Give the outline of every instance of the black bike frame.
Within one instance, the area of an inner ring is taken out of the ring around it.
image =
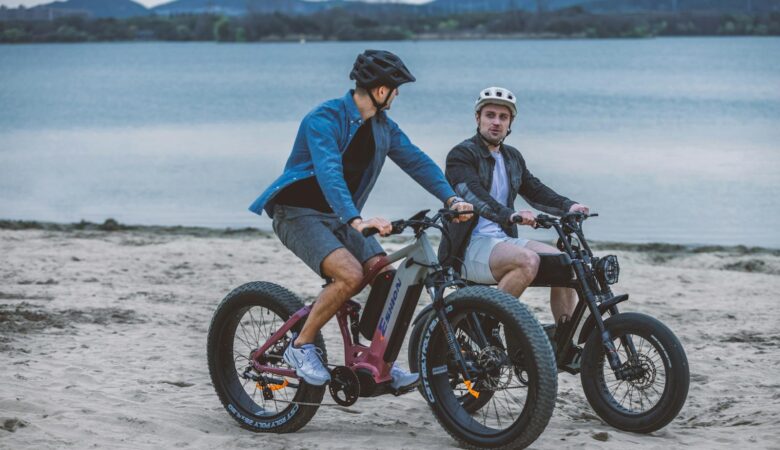
[[[619,313],[617,304],[628,299],[628,295],[615,296],[607,283],[600,281],[596,275],[594,265],[595,259],[582,231],[582,216],[574,215],[566,215],[560,219],[548,222],[548,226],[554,227],[559,237],[559,249],[565,252],[571,259],[571,266],[577,279],[575,289],[579,299],[571,318],[556,329],[555,339],[556,343],[556,360],[559,367],[571,373],[579,372],[579,350],[574,341],[577,329],[581,329],[577,344],[583,344],[593,331],[597,330],[601,338],[611,369],[618,374],[622,364],[611,337],[604,324],[603,314],[615,315]],[[632,355],[636,353],[632,340],[624,335],[620,340]],[[580,245],[572,245],[575,239]],[[585,318],[586,311],[591,313]]]

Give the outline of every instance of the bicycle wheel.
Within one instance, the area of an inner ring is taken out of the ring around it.
[[[411,372],[418,372],[419,368],[419,343],[427,320],[435,313],[431,309],[424,317],[420,317],[411,332],[408,347],[408,364]],[[480,395],[477,399],[466,391],[457,399],[468,413],[471,413],[478,410],[488,402],[492,398],[493,392],[485,387],[480,391]],[[464,329],[459,322],[455,328],[455,335],[462,349],[467,352],[475,353],[474,337],[470,328]],[[482,322],[485,315],[479,314],[478,315],[484,333],[490,340],[492,336],[491,322]],[[425,397],[424,389],[422,382],[418,386],[419,392]],[[451,379],[455,379],[458,375],[454,367],[451,374]]]
[[[450,435],[466,446],[477,448],[521,448],[530,445],[544,430],[553,412],[557,391],[557,372],[551,348],[540,325],[527,308],[510,295],[487,287],[480,286],[460,289],[447,298],[446,315],[453,329],[470,374],[471,387],[466,385],[448,343],[446,333],[436,314],[428,318],[420,339],[419,348],[420,372],[424,395],[439,422]],[[483,400],[483,391],[488,399]]]
[[[684,349],[674,334],[657,319],[643,314],[633,313],[621,313],[606,319],[604,323],[611,336],[623,364],[622,368],[627,377],[619,381],[606,360],[604,348],[599,333],[592,333],[583,349],[581,379],[585,395],[595,412],[605,421],[618,429],[641,433],[650,433],[663,427],[675,418],[685,403],[689,386],[689,368]],[[635,353],[629,348],[627,336],[633,344]]]
[[[319,406],[300,404],[296,402],[319,404],[322,400],[326,386],[312,386],[294,377],[285,377],[268,373],[262,374],[256,372],[250,364],[250,355],[273,335],[289,317],[305,306],[294,294],[280,286],[265,282],[253,282],[242,285],[228,294],[218,307],[212,320],[208,335],[207,356],[212,383],[223,405],[233,418],[243,427],[253,431],[282,433],[296,431],[309,422]],[[291,338],[291,332],[301,330],[303,320],[265,353],[263,364],[289,368],[281,357]],[[323,337],[318,334],[315,344],[324,351]],[[263,384],[269,387],[264,393]],[[253,380],[252,377],[259,378],[262,382]]]

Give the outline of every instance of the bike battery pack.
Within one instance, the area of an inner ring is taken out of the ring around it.
[[[383,309],[395,276],[396,270],[388,270],[377,275],[372,286],[362,315],[359,322],[359,329],[362,336],[367,339],[371,340],[378,323],[378,321]]]

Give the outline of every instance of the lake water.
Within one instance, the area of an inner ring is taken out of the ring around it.
[[[320,101],[343,95],[349,87],[348,74],[356,54],[366,48],[386,48],[401,55],[419,82],[403,86],[390,114],[413,140],[441,165],[451,147],[474,133],[472,106],[479,89],[493,84],[508,87],[518,95],[520,114],[507,141],[521,150],[532,173],[559,192],[589,205],[601,215],[585,229],[595,240],[780,246],[780,235],[773,226],[780,220],[780,38],[686,38],[636,40],[571,40],[273,44],[156,43],[0,46],[0,218],[67,222],[112,217],[124,223],[271,227],[267,218],[248,213],[247,206],[282,171],[300,119]],[[439,204],[389,162],[363,213],[396,219]],[[533,239],[549,238],[549,231],[526,231]]]

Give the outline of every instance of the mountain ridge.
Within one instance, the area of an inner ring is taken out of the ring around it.
[[[361,1],[339,0],[312,1],[302,0],[174,0],[152,8],[148,8],[132,0],[64,0],[41,5],[35,8],[71,9],[88,11],[95,18],[124,18],[154,14],[161,15],[196,14],[208,13],[232,16],[279,13],[289,15],[308,15],[335,8],[342,8],[354,13],[367,15],[374,14],[411,13],[427,15],[437,15],[511,11],[542,12],[573,8],[593,13],[631,13],[676,12],[749,13],[780,12],[780,0],[585,0],[437,0],[423,4],[385,3],[370,3]]]
[[[38,8],[47,8],[58,9],[81,10],[88,11],[93,18],[115,18],[122,19],[142,15],[148,15],[154,13],[150,9],[132,0],[66,0],[64,1],[57,1],[35,7]]]

